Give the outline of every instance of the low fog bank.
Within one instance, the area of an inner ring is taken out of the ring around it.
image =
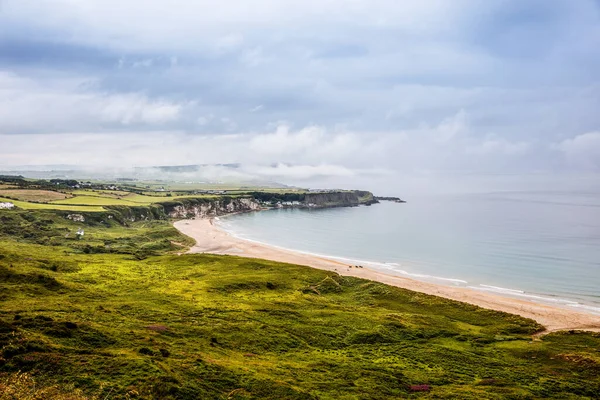
[[[473,174],[457,172],[435,172],[431,171],[407,172],[388,170],[354,170],[332,165],[297,165],[279,164],[265,165],[214,164],[210,165],[192,165],[120,168],[86,167],[67,165],[33,166],[14,166],[0,170],[1,175],[21,175],[28,178],[47,179],[57,178],[87,180],[104,180],[133,179],[141,181],[155,181],[215,184],[215,183],[246,186],[285,187],[296,187],[320,189],[365,189],[383,196],[399,196],[407,199],[430,195],[505,192],[571,192],[586,193],[600,197],[600,174],[596,173],[483,174]]]

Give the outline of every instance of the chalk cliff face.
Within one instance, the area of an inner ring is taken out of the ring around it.
[[[250,195],[243,197],[232,197],[224,196],[216,198],[184,198],[153,204],[149,206],[132,207],[126,206],[106,206],[106,212],[96,213],[63,213],[65,218],[91,225],[109,225],[115,223],[126,225],[131,222],[166,219],[186,219],[211,217],[240,212],[247,212],[273,208],[315,208],[344,207],[373,204],[378,202],[370,192],[362,191],[334,191],[318,193],[273,193]]]
[[[179,219],[190,218],[202,218],[223,215],[238,212],[244,212],[253,211],[261,209],[261,205],[255,200],[251,198],[235,198],[233,199],[217,199],[199,203],[190,201],[171,206],[164,205],[167,215],[171,218]]]
[[[174,202],[160,203],[168,217],[177,219],[188,218],[202,218],[240,212],[247,212],[276,207],[315,208],[342,207],[366,205],[377,203],[372,193],[364,191],[340,191],[336,192],[310,193],[298,195],[297,201],[285,201],[286,194],[276,194],[267,200],[254,197],[229,198],[225,197],[217,199],[184,199]],[[283,201],[278,201],[279,195]]]

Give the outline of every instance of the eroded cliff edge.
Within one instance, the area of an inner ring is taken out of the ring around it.
[[[188,218],[202,218],[240,212],[245,212],[276,208],[314,208],[345,207],[374,204],[378,202],[370,191],[336,191],[335,192],[301,193],[282,193],[254,192],[244,196],[236,197],[223,197],[215,199],[198,198],[182,199],[173,202],[161,203],[168,217],[177,219]]]
[[[90,224],[109,224],[113,223],[126,224],[131,222],[164,219],[179,219],[202,218],[218,216],[234,213],[255,211],[278,208],[315,208],[348,207],[363,205],[370,205],[378,202],[371,192],[365,191],[323,191],[325,192],[285,193],[253,192],[237,196],[193,197],[161,202],[146,206],[133,207],[127,206],[106,206],[106,211],[90,213],[80,212],[59,212],[69,219]]]

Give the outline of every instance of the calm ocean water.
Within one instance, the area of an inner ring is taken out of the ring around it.
[[[505,192],[489,194],[440,196],[412,199],[406,204],[386,202],[368,207],[342,208],[314,210],[285,209],[238,215],[220,219],[220,224],[234,235],[282,247],[318,254],[348,259],[348,264],[360,264],[385,270],[390,273],[443,284],[462,286],[600,313],[600,195],[592,193],[527,192]]]

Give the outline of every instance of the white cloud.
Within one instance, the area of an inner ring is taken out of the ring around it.
[[[269,29],[281,29],[286,27],[311,29],[336,24],[355,24],[379,28],[392,27],[422,35],[434,33],[449,33],[457,29],[463,19],[477,13],[480,8],[494,9],[490,6],[480,7],[476,2],[461,0],[450,2],[439,0],[424,0],[417,2],[398,2],[391,0],[330,0],[326,1],[314,0],[258,0],[250,2],[239,0],[223,0],[216,6],[212,0],[189,1],[185,0],[174,0],[170,2],[131,0],[125,2],[118,0],[90,1],[68,0],[41,0],[25,3],[18,0],[6,0],[0,22],[7,21],[23,24],[33,23],[46,29],[68,31],[73,41],[100,43],[120,49],[144,49],[160,47],[164,49],[185,48],[189,49],[202,44],[208,36],[217,36],[217,49],[239,46],[244,39],[243,31],[254,28]],[[473,10],[468,14],[465,5],[470,5]]]
[[[257,154],[271,159],[275,161],[320,163],[330,161],[337,161],[361,158],[362,146],[361,140],[356,134],[343,132],[330,132],[322,126],[310,126],[293,132],[287,125],[279,125],[273,133],[258,134],[252,137],[249,144],[250,149]]]
[[[563,152],[567,161],[573,167],[595,170],[600,169],[600,132],[590,132],[582,134],[570,139],[564,140],[555,147]]]
[[[268,179],[286,183],[313,186],[383,188],[405,182],[415,185],[415,190],[428,191],[427,185],[445,174],[453,173],[452,180],[436,182],[438,190],[465,190],[466,181],[461,183],[456,172],[476,171],[496,174],[514,171],[531,171],[531,152],[543,152],[545,147],[535,148],[534,143],[514,142],[491,135],[481,139],[469,136],[455,137],[441,146],[433,142],[438,125],[420,131],[398,132],[375,136],[365,133],[336,132],[315,126],[295,130],[280,125],[273,133],[240,133],[225,135],[192,135],[179,131],[135,131],[115,133],[82,132],[67,134],[0,135],[0,166],[68,164],[93,167],[128,168],[135,166],[242,163],[240,169],[205,168],[201,174],[190,175],[195,179],[222,180]],[[600,132],[591,132],[553,145],[564,153],[570,164],[578,168],[598,169],[600,157]]]
[[[283,125],[279,125],[274,133],[260,134],[253,138],[250,143],[251,149],[264,154],[268,154],[286,156],[292,153],[299,153],[311,148],[320,143],[324,135],[324,129],[317,127],[309,127],[297,132],[290,132],[290,127]]]
[[[61,78],[39,81],[0,71],[0,133],[16,133],[26,131],[37,131],[41,129],[48,131],[67,131],[106,124],[114,124],[128,126],[134,124],[158,125],[177,120],[184,104],[158,99],[152,99],[142,93],[105,93],[92,90],[87,87],[94,87],[94,80],[83,78]]]
[[[263,49],[259,46],[255,47],[249,48],[243,51],[240,58],[241,63],[249,67],[256,67],[264,63],[269,61],[268,57],[264,55]]]
[[[197,124],[201,126],[204,126],[208,124],[214,119],[214,115],[213,114],[209,114],[209,115],[197,117]]]
[[[133,68],[147,68],[152,66],[154,62],[152,59],[141,59],[143,60],[138,60],[133,62],[132,65]]]
[[[224,36],[219,37],[216,42],[216,48],[221,52],[229,52],[240,48],[244,42],[244,38],[241,34],[231,33]]]
[[[467,114],[464,110],[460,110],[457,114],[451,117],[444,120],[435,128],[433,142],[440,144],[444,144],[454,139],[457,135],[466,133],[468,128]]]
[[[182,107],[181,105],[163,101],[154,101],[150,100],[145,96],[138,94],[129,94],[127,95],[120,95],[98,96],[90,97],[90,109],[99,106],[101,115],[106,121],[113,122],[115,121],[127,125],[134,123],[160,124],[178,119]]]
[[[236,129],[237,127],[237,123],[232,119],[228,117],[222,117],[220,120],[221,123],[227,131],[232,131]]]
[[[289,126],[280,125],[271,133],[256,133],[250,132],[225,135],[193,135],[175,131],[159,131],[155,133],[140,131],[121,132],[117,135],[109,133],[47,134],[28,135],[25,142],[22,135],[5,135],[3,140],[5,153],[2,161],[6,164],[22,164],[27,157],[27,153],[34,154],[36,159],[44,159],[43,164],[56,163],[76,151],[88,164],[94,160],[111,165],[131,166],[138,165],[236,163],[251,165],[280,165],[282,171],[290,165],[309,165],[314,166],[333,165],[357,171],[393,170],[414,171],[425,169],[445,169],[455,167],[465,154],[485,156],[491,154],[501,157],[522,157],[530,148],[529,144],[508,141],[492,136],[480,140],[472,137],[453,137],[439,147],[437,140],[438,127],[447,125],[447,118],[438,125],[423,130],[391,132],[385,135],[364,132],[332,131],[320,126],[311,126],[293,131]],[[129,114],[131,107],[112,107],[110,118],[126,123],[133,116]],[[27,143],[47,141],[51,142],[52,152],[45,146],[31,148]],[[110,160],[106,154],[122,154],[125,148],[127,157],[117,160]],[[232,124],[236,123],[226,118],[221,118],[216,121],[220,124]],[[197,121],[209,124],[214,116],[205,116]],[[80,147],[87,139],[94,145]],[[135,113],[135,118],[146,118]]]
[[[252,166],[247,169],[250,172],[262,177],[266,177],[275,179],[279,179],[285,182],[291,180],[295,181],[300,180],[307,180],[322,177],[351,177],[357,174],[350,169],[342,166],[325,164],[315,165],[289,165],[280,163],[273,166]]]
[[[494,135],[490,135],[481,142],[475,145],[468,146],[466,149],[466,154],[477,155],[502,155],[513,156],[525,154],[531,147],[531,143],[522,141],[516,142],[512,142],[502,138],[495,137]]]

